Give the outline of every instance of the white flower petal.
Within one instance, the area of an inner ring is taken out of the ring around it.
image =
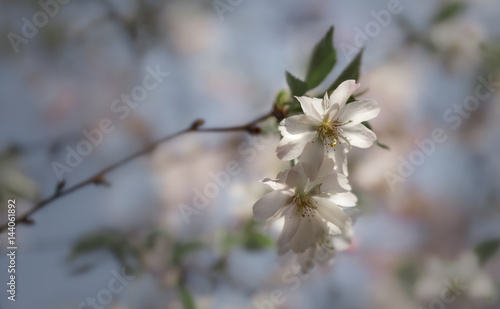
[[[324,236],[327,231],[327,227],[326,224],[319,215],[320,214],[316,214],[315,216],[311,218],[312,223],[313,227],[312,237],[314,242],[316,242],[321,238]]]
[[[329,121],[336,121],[337,118],[338,120],[339,109],[340,111],[340,106],[336,103],[328,110],[327,115],[328,122]]]
[[[287,134],[294,135],[301,134],[311,132],[316,132],[316,127],[320,125],[321,123],[315,119],[309,116],[303,115],[296,115],[283,119],[280,124],[279,129],[283,136]]]
[[[318,175],[318,178],[323,178],[329,176],[333,173],[334,173],[334,166],[335,166],[334,162],[331,158],[327,156],[325,152],[323,153],[324,157],[322,161],[322,165],[320,169],[320,171]]]
[[[308,268],[312,265],[310,263],[315,260],[316,247],[317,245],[314,246],[307,249],[302,253],[301,253],[296,256],[298,264],[300,267],[301,271],[303,274],[307,274],[311,269],[312,268]],[[312,264],[313,268],[316,264]],[[322,257],[324,256],[323,254]]]
[[[345,175],[341,174],[337,174],[338,180],[339,183],[341,187],[348,191],[352,190],[351,189],[351,187],[349,183],[348,179]]]
[[[269,178],[265,178],[260,182],[264,183],[270,187],[274,190],[283,190],[287,189],[287,186],[283,183],[278,180],[273,180]]]
[[[274,191],[269,193],[268,193],[255,203],[253,207],[254,219],[257,221],[264,221],[270,218],[276,214],[279,210],[289,204],[290,204],[292,197],[284,192],[282,191]]]
[[[282,255],[287,252],[290,248],[290,241],[298,230],[298,226],[300,222],[300,218],[294,215],[295,208],[293,206],[289,206],[283,213],[284,219],[284,224],[283,229],[281,233],[277,242],[278,250],[279,255]]]
[[[321,115],[324,119],[324,117],[328,112],[331,109],[332,105],[328,96],[328,92],[325,92],[322,102],[322,111]],[[335,102],[336,106],[338,106],[337,102],[336,104]]]
[[[349,141],[351,145],[361,148],[367,148],[372,146],[374,141],[376,141],[377,138],[374,132],[365,127],[362,123],[352,127],[343,128],[343,134]]]
[[[318,176],[323,163],[324,157],[325,159],[324,152],[324,145],[319,139],[315,139],[310,143],[307,144],[300,158],[304,168],[305,174],[311,181],[314,181]]]
[[[337,115],[338,122],[350,122],[343,126],[341,128],[352,126],[371,119],[375,117],[379,114],[380,110],[375,101],[371,100],[366,100],[360,101],[353,102],[344,106]]]
[[[329,158],[333,159],[333,160],[335,164],[335,170],[336,172],[347,176],[348,175],[347,164],[347,155],[346,157],[347,150],[345,146],[341,145],[336,145],[333,149],[329,150],[328,154]]]
[[[345,232],[351,221],[350,217],[346,214],[344,212],[341,208],[331,201],[323,198],[316,197],[314,198],[317,203],[317,213],[323,217],[327,221],[333,224],[343,231]]]
[[[336,235],[340,235],[346,232],[344,231],[342,231],[338,226],[334,224],[329,221],[325,221],[327,222],[328,232],[330,234]]]
[[[299,218],[299,224],[296,232],[293,237],[290,241],[290,247],[294,253],[299,253],[304,252],[308,248],[314,245],[314,240],[312,236],[313,230],[313,220],[309,220],[309,218]]]
[[[352,192],[343,192],[345,193],[340,193],[334,194],[330,196],[329,200],[341,206],[347,207],[356,206],[357,198]]]
[[[289,188],[295,188],[304,189],[306,186],[308,180],[305,174],[302,162],[299,162],[299,163],[290,169],[287,177],[285,182]]]
[[[294,97],[298,100],[301,105],[303,111],[305,115],[312,117],[319,121],[322,121],[322,115],[324,114],[324,110],[322,110],[322,99],[306,97],[307,96],[296,97],[298,96]]]
[[[347,186],[349,189],[346,188],[346,183],[347,177],[343,176],[344,175],[339,174],[332,170],[331,174],[322,178],[321,181],[321,189],[322,193],[330,195],[334,194],[339,193],[347,192],[350,188],[349,184],[347,182]],[[345,178],[340,178],[340,176],[344,177]]]
[[[308,143],[315,137],[316,133],[312,132],[313,133],[309,133],[292,136],[284,136],[280,142],[277,148],[277,155],[280,159],[285,161],[289,161],[296,158],[301,155],[307,143]]]
[[[282,183],[284,184],[290,170],[288,169],[284,171],[278,173],[276,182]]]
[[[355,82],[355,80],[348,80],[343,82],[334,90],[330,96],[330,103],[332,107],[335,103],[339,104],[339,108],[342,109],[349,98],[359,87],[360,85]]]

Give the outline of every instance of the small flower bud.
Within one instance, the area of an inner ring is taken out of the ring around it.
[[[194,121],[191,126],[191,130],[197,130],[200,126],[204,125],[205,121],[203,119],[199,119],[195,121]]]

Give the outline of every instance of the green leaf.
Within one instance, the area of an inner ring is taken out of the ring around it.
[[[257,233],[253,233],[251,234],[247,234],[244,241],[244,247],[249,250],[255,250],[255,251],[263,249],[272,247],[273,242],[270,238],[264,235]]]
[[[432,21],[433,24],[435,24],[443,22],[448,20],[454,17],[463,11],[466,7],[464,3],[454,2],[456,3],[449,3],[443,6],[434,17]]]
[[[301,96],[305,94],[308,90],[308,86],[305,82],[294,76],[287,71],[286,74],[286,80],[289,87],[293,96]]]
[[[253,220],[249,220],[243,224],[245,225],[240,226],[238,230],[232,231],[225,234],[222,240],[222,246],[225,251],[229,252],[233,248],[238,247],[242,247],[250,251],[257,251],[268,248],[272,247],[274,243],[271,238],[261,233],[260,232],[261,225],[257,222]]]
[[[175,265],[179,265],[181,264],[183,259],[188,255],[193,252],[203,248],[204,247],[203,243],[196,241],[192,241],[194,242],[190,242],[181,244],[177,244],[175,245],[173,254],[172,259],[172,264]]]
[[[483,264],[492,256],[493,256],[498,249],[500,245],[500,240],[496,239],[497,240],[490,240],[482,243],[477,246],[476,245],[475,251],[479,259],[479,263],[482,265]]]
[[[179,290],[181,297],[181,299],[183,306],[184,309],[196,309],[196,306],[193,298],[191,294],[188,289],[183,285],[185,284],[180,284],[179,286]]]
[[[381,143],[377,140],[373,143],[376,145],[381,148],[386,150],[390,150],[390,147],[386,145]]]
[[[160,240],[166,241],[170,238],[168,232],[161,229],[156,229],[147,234],[144,240],[144,248],[147,249],[153,249],[157,242],[162,241]]]
[[[125,247],[125,243],[126,241],[123,236],[115,232],[111,231],[105,231],[101,232],[98,232],[87,235],[77,241],[73,247],[72,252],[69,258],[73,259],[86,254],[105,249],[109,249],[111,251],[117,251],[121,248]]]
[[[104,230],[98,232],[92,233],[85,236],[78,240],[73,247],[71,253],[68,258],[68,261],[73,261],[85,255],[99,251],[107,251],[122,265],[129,271],[133,271],[133,266],[137,266],[139,263],[139,250],[129,242],[127,235],[119,231],[111,230]]]
[[[301,106],[297,99],[294,98],[292,102],[289,102],[289,108],[286,115],[288,117],[293,115],[302,114],[303,114],[303,111]]]
[[[250,220],[245,227],[242,239],[243,245],[246,249],[258,251],[267,248],[272,247],[273,241],[269,237],[264,235],[259,232],[259,225],[255,220]]]
[[[405,291],[411,296],[416,282],[418,278],[418,268],[414,261],[409,260],[404,262],[396,268],[396,273],[398,277],[402,281],[402,285]]]
[[[359,78],[360,74],[361,60],[363,52],[362,48],[359,53],[356,56],[342,72],[328,89],[327,91],[329,95],[343,82],[347,80],[353,79],[357,81]]]
[[[310,90],[318,86],[326,77],[330,73],[334,66],[336,62],[336,52],[333,46],[333,33],[334,29],[335,28],[331,27],[326,34],[316,45],[313,50],[305,80]]]

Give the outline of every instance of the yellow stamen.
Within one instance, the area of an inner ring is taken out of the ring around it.
[[[329,145],[331,148],[341,143],[339,138],[349,143],[347,139],[342,135],[343,131],[340,127],[351,122],[351,120],[343,123],[336,121],[328,121],[323,123],[318,129],[318,135],[321,140],[324,141],[325,145]]]
[[[307,195],[300,194],[295,196],[293,202],[296,206],[296,214],[304,218],[307,216],[308,217],[314,217],[315,212],[317,208],[316,204],[315,206],[316,201],[315,201],[308,195]]]

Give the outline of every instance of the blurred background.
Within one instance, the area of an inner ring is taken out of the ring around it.
[[[353,242],[349,250],[337,253],[334,262],[318,266],[303,275],[293,258],[278,258],[274,244],[280,229],[252,222],[252,206],[267,190],[258,180],[274,176],[288,165],[276,159],[275,148],[279,140],[273,119],[261,124],[266,134],[254,136],[241,132],[186,135],[160,146],[155,151],[120,167],[105,177],[110,186],[87,186],[44,207],[32,217],[34,225],[17,225],[17,302],[8,301],[5,290],[1,293],[0,308],[138,308],[398,308],[500,308],[500,250],[496,252],[500,238],[500,126],[496,117],[500,117],[500,22],[500,2],[495,0],[446,1],[376,0],[337,1],[163,0],[56,0],[28,1],[0,0],[0,168],[1,224],[7,222],[7,199],[16,198],[17,215],[29,210],[37,200],[50,196],[63,177],[68,188],[154,141],[190,126],[194,119],[204,119],[207,127],[242,125],[269,112],[279,90],[286,89],[285,70],[303,78],[312,48],[333,24],[338,65],[314,94],[322,93],[361,48],[365,46],[361,70],[362,98],[377,99],[382,112],[371,124],[380,141],[390,148],[353,149],[349,160],[350,178],[360,205],[350,214],[355,218]],[[1,234],[0,282],[8,282],[7,233]]]

